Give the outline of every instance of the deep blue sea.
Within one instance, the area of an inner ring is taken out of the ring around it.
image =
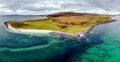
[[[30,16],[26,15],[24,16],[19,15],[15,16],[0,16],[0,62],[119,62],[120,60],[120,27],[119,29],[120,21],[120,16],[114,16],[112,17],[118,21],[114,22],[98,25],[97,26],[93,28],[93,30],[82,39],[81,40],[71,39],[66,39],[58,36],[52,35],[39,34],[21,33],[17,33],[7,29],[5,25],[4,26],[4,22],[9,21],[13,21],[11,20],[17,21],[21,21],[31,19],[37,19],[47,17],[45,16]]]

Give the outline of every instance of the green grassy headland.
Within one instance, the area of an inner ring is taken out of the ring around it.
[[[101,24],[116,21],[114,20],[109,16],[107,15],[76,15],[78,16],[72,15],[66,15],[68,16],[64,15],[66,16],[62,15],[64,16],[53,17],[49,17],[41,19],[31,20],[26,20],[18,22],[16,21],[10,21],[6,22],[9,23],[12,27],[16,28],[29,29],[34,29],[47,30],[51,30],[70,33],[75,33],[82,32],[89,28],[91,26],[97,24]]]

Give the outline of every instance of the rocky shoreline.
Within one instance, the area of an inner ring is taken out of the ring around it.
[[[92,30],[95,25],[91,26],[90,28],[85,31],[81,33],[74,34],[61,32],[57,31],[48,30],[44,30],[30,29],[20,29],[14,28],[9,24],[6,22],[5,23],[6,27],[11,30],[18,32],[21,32],[26,33],[24,32],[30,33],[34,33],[47,34],[58,35],[58,36],[70,39],[81,39],[82,38],[88,33]]]

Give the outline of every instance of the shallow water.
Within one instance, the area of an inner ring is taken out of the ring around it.
[[[93,45],[92,43],[92,47],[89,48],[85,50],[85,52],[81,54],[81,51],[79,54],[79,52],[74,54],[71,61],[74,62],[119,62],[120,60],[120,32],[119,34],[120,30],[119,26],[120,24],[120,16],[115,16],[114,18],[118,20],[115,22],[104,24],[99,25],[94,28],[93,30],[94,34],[96,34],[95,36],[100,38],[101,43],[99,44],[95,44]],[[95,41],[99,41],[100,40],[94,39]],[[77,58],[74,58],[75,57]]]
[[[114,16],[115,20],[116,19],[118,20],[115,22],[104,24],[99,25],[95,27],[92,31],[92,33],[86,35],[85,38],[81,39],[82,40],[68,39],[62,38],[58,36],[51,35],[37,34],[16,33],[10,31],[5,28],[4,22],[10,20],[15,20],[17,21],[31,19],[42,18],[46,16],[0,16],[0,62],[19,62],[17,61],[24,62],[119,62],[120,58],[119,59],[120,53],[120,33],[119,35],[120,29],[119,27],[120,23],[120,16]]]

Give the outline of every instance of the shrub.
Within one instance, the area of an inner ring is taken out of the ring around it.
[[[29,25],[21,22],[19,22],[9,21],[8,23],[12,25],[12,27],[19,28],[24,26],[28,26]]]

